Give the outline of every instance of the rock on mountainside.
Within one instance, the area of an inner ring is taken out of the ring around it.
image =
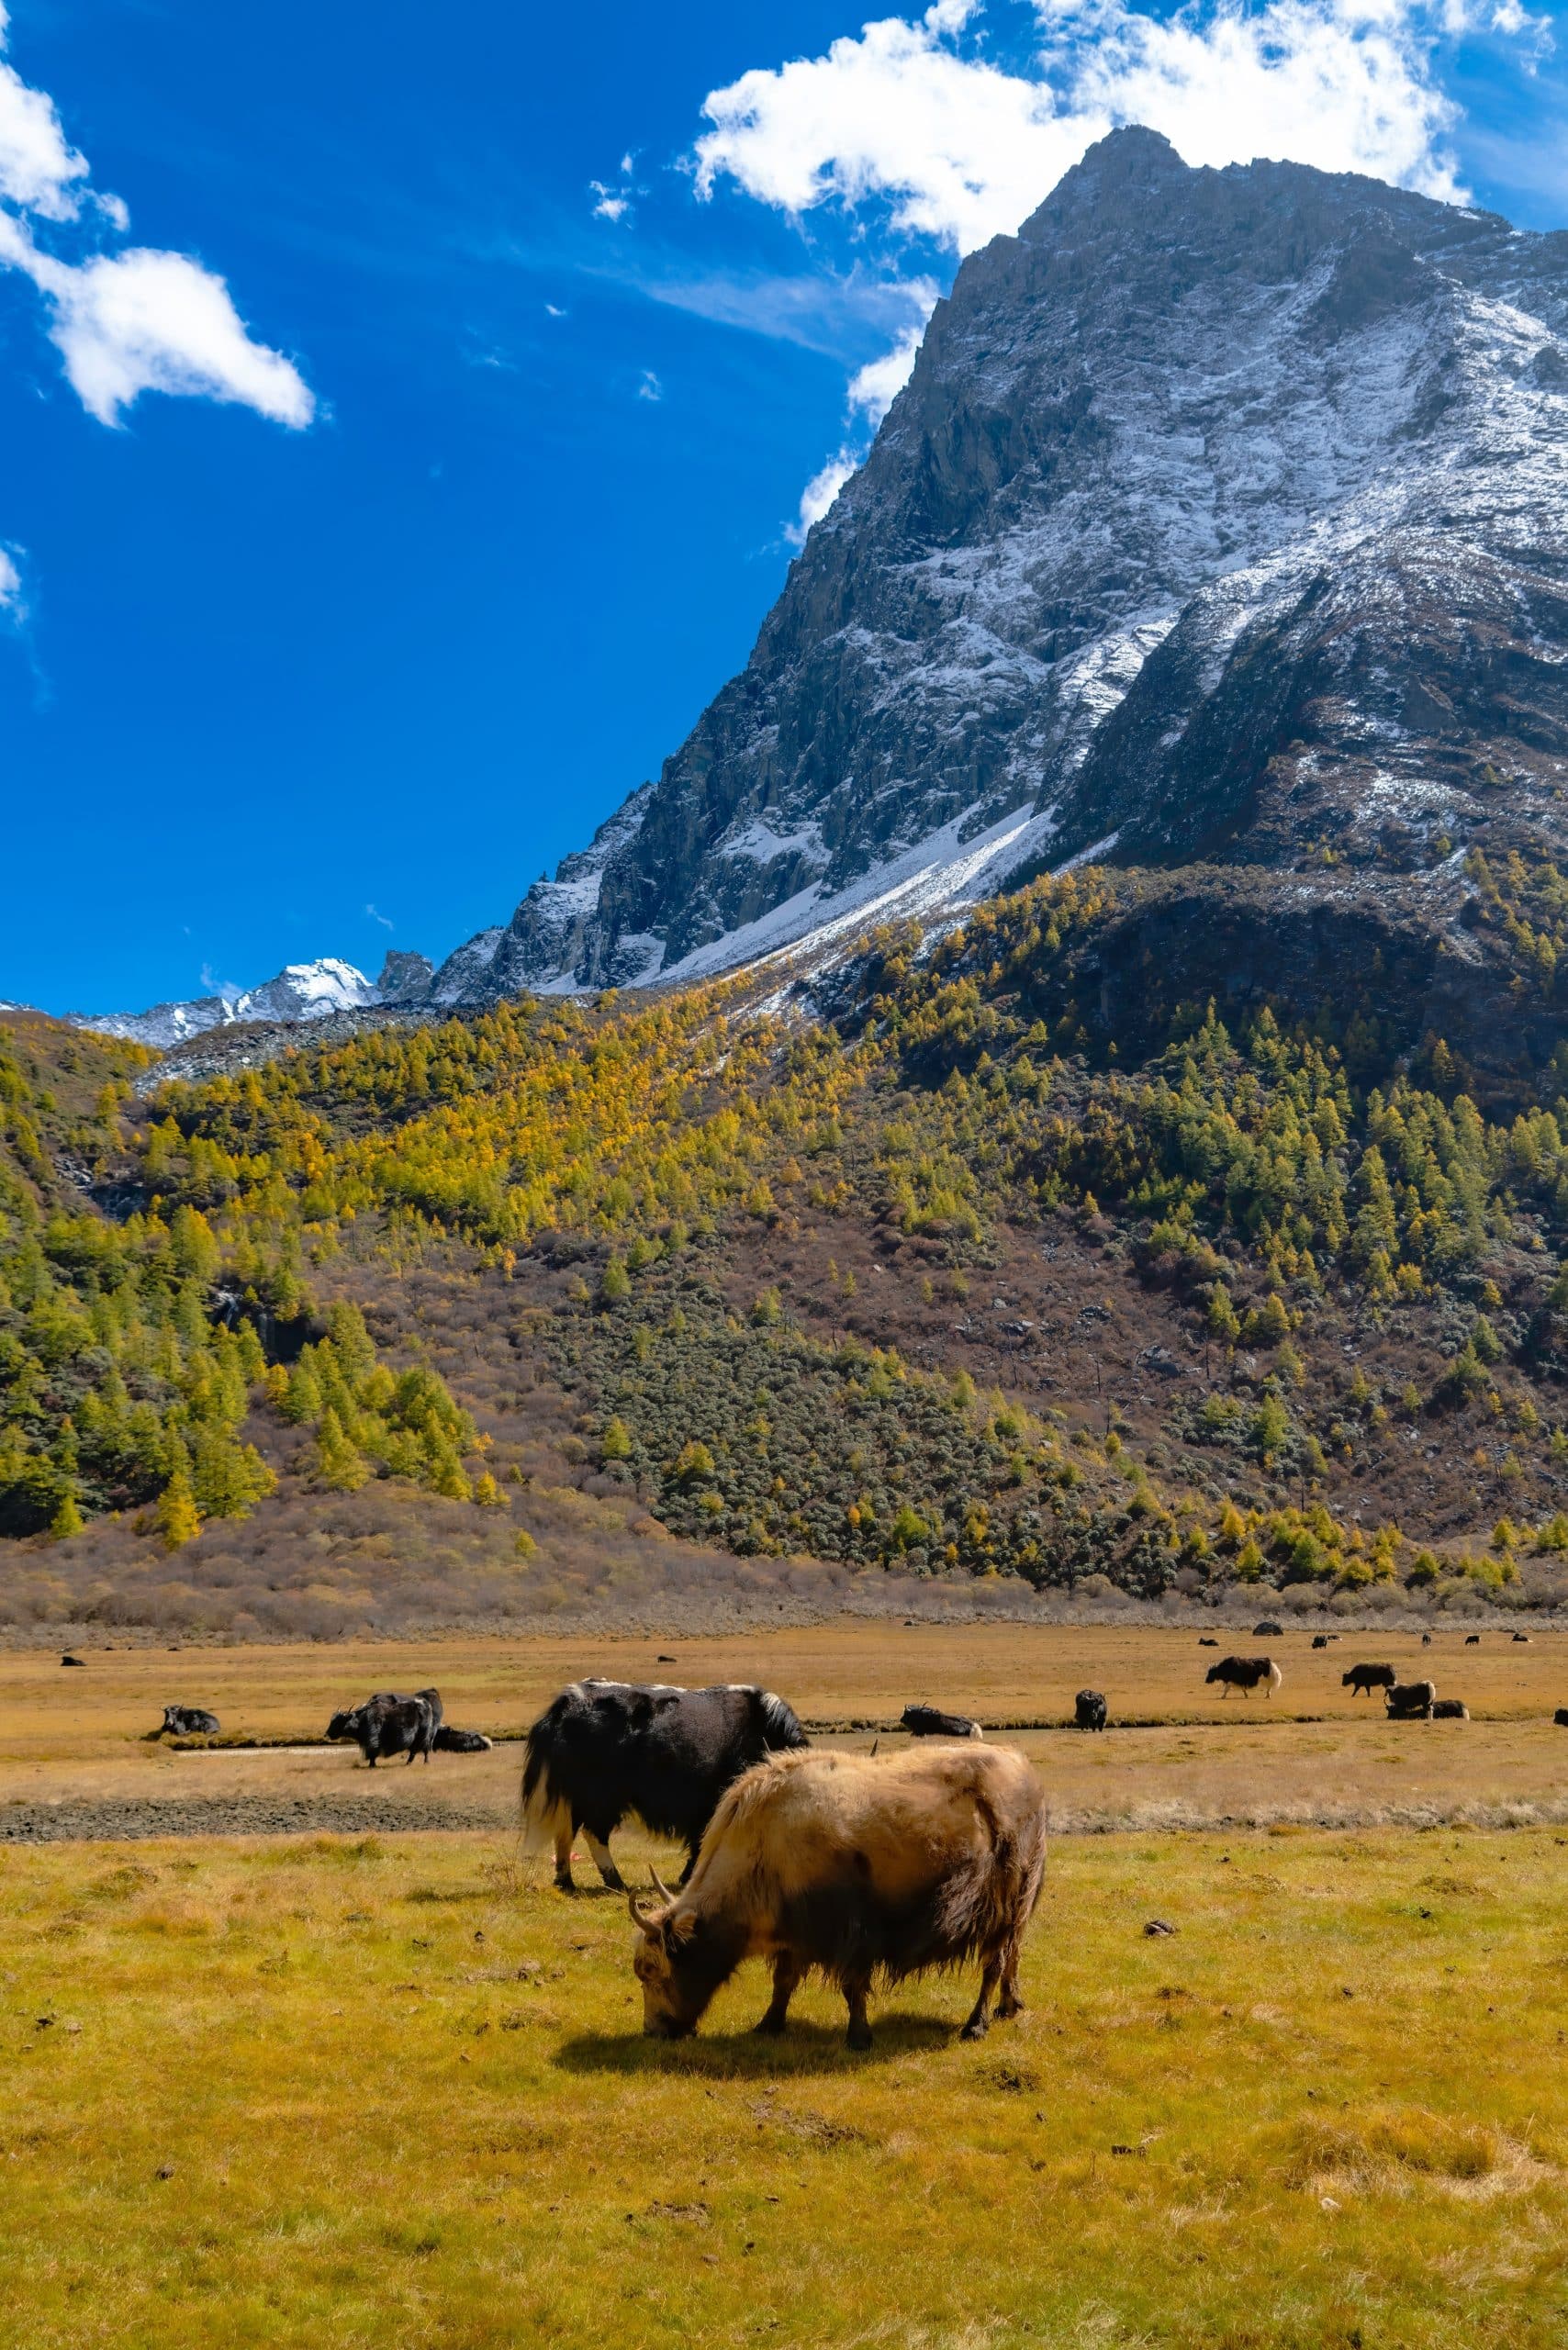
[[[510,991],[644,982],[740,963],[828,923],[961,903],[1030,871],[1076,861],[1337,870],[1340,891],[1393,894],[1453,935],[1467,894],[1460,856],[1471,841],[1561,843],[1568,766],[1568,235],[1519,234],[1496,217],[1288,163],[1191,171],[1155,133],[1128,129],[1102,140],[1024,226],[966,261],[865,464],[808,540],[743,672],[723,689],[680,749],[584,851],[437,976],[442,1001],[481,1003]]]
[[[219,1027],[244,1024],[315,1022],[340,1013],[424,1000],[432,971],[428,958],[415,954],[389,953],[377,985],[352,965],[334,957],[288,967],[263,986],[241,992],[156,1005],[142,1013],[71,1016],[72,1025],[164,1048]]]

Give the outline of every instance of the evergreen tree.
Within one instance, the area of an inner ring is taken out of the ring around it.
[[[188,1474],[181,1469],[172,1476],[158,1502],[156,1514],[164,1549],[172,1553],[200,1535],[201,1524]]]

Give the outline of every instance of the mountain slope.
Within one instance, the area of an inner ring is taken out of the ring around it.
[[[966,261],[863,467],[812,532],[751,655],[665,768],[557,878],[529,891],[498,946],[445,999],[478,1004],[516,990],[639,982],[733,964],[924,876],[926,902],[963,903],[1027,869],[1085,857],[1171,866],[1200,857],[1292,870],[1327,860],[1407,878],[1439,926],[1455,922],[1465,894],[1443,867],[1462,846],[1562,837],[1558,781],[1568,768],[1568,236],[1542,237],[1363,179],[1276,163],[1191,172],[1155,133],[1124,130],[1095,147],[1021,229]]]

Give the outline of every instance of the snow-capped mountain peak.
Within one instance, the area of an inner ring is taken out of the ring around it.
[[[381,990],[355,967],[341,958],[327,957],[312,962],[289,965],[273,979],[252,990],[223,992],[188,1001],[161,1003],[140,1013],[73,1016],[71,1024],[164,1048],[218,1027],[247,1023],[302,1023],[378,1005],[386,1000]],[[421,958],[405,958],[421,963],[428,978],[429,966]]]
[[[513,991],[645,983],[735,966],[878,907],[932,913],[1048,863],[1180,864],[1199,856],[1291,869],[1324,861],[1423,871],[1488,817],[1487,775],[1514,779],[1522,811],[1561,832],[1551,767],[1568,735],[1568,241],[1361,178],[1275,162],[1193,171],[1156,133],[1128,129],[1100,141],[1021,229],[966,260],[865,463],[812,532],[747,662],[675,755],[581,855],[528,892],[498,942],[442,994],[477,1005]]]

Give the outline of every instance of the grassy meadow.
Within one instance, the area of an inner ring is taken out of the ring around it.
[[[1028,1951],[1025,2016],[973,2048],[957,2042],[968,1990],[946,1981],[909,1986],[878,2004],[873,2053],[846,2053],[841,2007],[813,1991],[782,2045],[747,2036],[766,1993],[755,1968],[723,1994],[699,2041],[673,2050],[640,2038],[623,1903],[609,1896],[559,1897],[498,1835],[76,1845],[0,1852],[0,2282],[15,2348],[316,2343],[477,2350],[527,2342],[1262,2345],[1559,2344],[1568,2335],[1568,2109],[1563,2090],[1568,1942],[1562,1835],[1367,1832],[1060,1840]]]
[[[343,1749],[172,1755],[140,1738],[164,1696],[215,1704],[234,1729],[287,1740],[347,1695],[438,1678],[453,1718],[512,1729],[573,1672],[654,1673],[655,1643],[451,1643],[428,1649],[95,1651],[79,1674],[35,1654],[0,1656],[0,1802],[181,1796],[180,1815],[247,1786],[355,1790],[386,1824],[368,1832],[0,1844],[0,2284],[8,2350],[334,2344],[341,2350],[497,2350],[522,2344],[922,2345],[922,2350],[1156,2344],[1206,2350],[1431,2350],[1568,2341],[1568,1828],[1561,1804],[1568,1740],[1548,1710],[1564,1661],[1560,1638],[1419,1651],[1426,1670],[1473,1704],[1472,1723],[1394,1726],[1337,1688],[1343,1662],[1360,1650],[1416,1662],[1413,1637],[1369,1635],[1323,1653],[1290,1634],[1274,1707],[1206,1704],[1193,1634],[1151,1628],[849,1626],[678,1645],[672,1678],[764,1677],[857,1744],[915,1695],[1045,1724],[1090,1680],[1144,1724],[1097,1737],[1022,1730],[1063,1823],[1108,1830],[1056,1836],[1024,1974],[1028,2012],[974,2047],[957,2040],[973,1985],[933,1979],[877,2000],[870,2055],[846,2051],[842,2004],[808,1988],[783,2043],[749,2035],[767,1997],[761,1969],[742,1970],[691,2044],[644,2042],[624,1903],[596,1889],[567,1899],[511,1832],[519,1749],[370,1774]],[[627,1831],[622,1859],[633,1879],[668,1852]],[[495,1828],[442,1829],[445,1801],[494,1811]],[[1521,1825],[1477,1829],[1463,1815],[1476,1797]]]

